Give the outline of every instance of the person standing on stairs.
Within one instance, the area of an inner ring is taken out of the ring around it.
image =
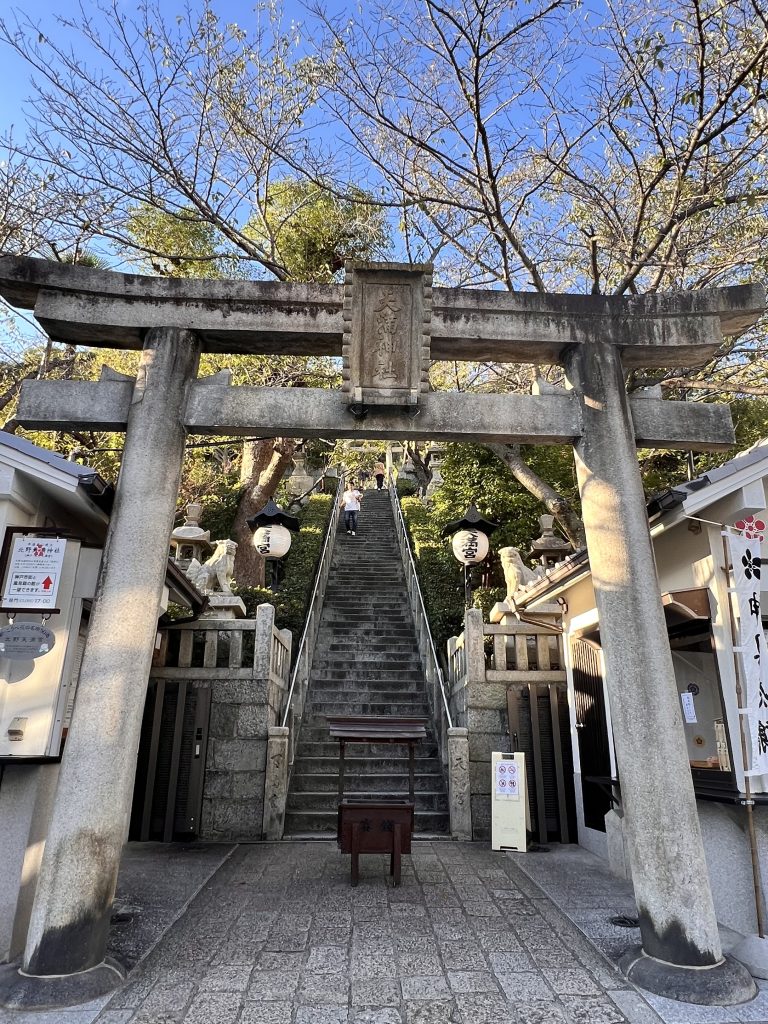
[[[347,533],[352,536],[356,536],[357,524],[357,514],[360,509],[361,492],[356,487],[354,480],[350,480],[349,484],[342,496],[341,503],[344,509],[345,525]]]
[[[384,480],[386,472],[386,469],[384,465],[381,461],[377,461],[374,466],[374,477],[375,475],[378,490],[382,490],[384,485]]]

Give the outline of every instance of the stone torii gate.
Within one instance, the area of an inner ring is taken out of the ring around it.
[[[627,396],[623,375],[628,368],[701,365],[718,349],[724,335],[740,334],[764,309],[764,292],[756,286],[638,297],[549,295],[432,287],[431,268],[386,264],[348,267],[345,286],[159,279],[105,272],[23,258],[0,258],[0,294],[17,307],[29,308],[54,342],[143,350],[136,380],[105,370],[99,382],[31,381],[23,386],[17,419],[25,427],[126,430],[123,461],[59,784],[20,973],[3,980],[6,1005],[41,1005],[91,996],[116,984],[119,976],[105,958],[111,903],[130,813],[137,750],[164,573],[187,433],[449,440],[540,444],[573,443],[585,528],[601,624],[614,733],[643,946],[624,965],[634,981],[663,994],[715,1003],[741,1002],[755,991],[746,970],[722,955],[704,855],[636,454],[636,445],[699,450],[723,448],[734,442],[729,410],[724,406],[667,402],[654,394]],[[343,356],[343,390],[231,387],[226,373],[202,380],[196,377],[200,351]],[[562,364],[571,389],[534,395],[474,395],[427,392],[429,359]]]

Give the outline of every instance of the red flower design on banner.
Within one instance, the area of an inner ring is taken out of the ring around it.
[[[764,533],[766,529],[766,524],[762,519],[757,519],[752,514],[738,521],[734,524],[734,528],[743,532],[747,539],[756,540],[760,542],[764,541]]]

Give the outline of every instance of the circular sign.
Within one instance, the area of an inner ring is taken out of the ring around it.
[[[452,547],[454,555],[458,561],[466,565],[476,564],[483,561],[489,552],[489,540],[485,533],[475,529],[461,530],[453,536]]]
[[[7,658],[13,660],[31,660],[47,654],[55,646],[55,637],[53,632],[40,624],[28,622],[24,622],[5,627],[0,629],[0,658]]]
[[[287,528],[279,524],[272,524],[256,529],[253,538],[253,543],[260,555],[269,558],[281,558],[287,553],[291,545],[291,534]]]

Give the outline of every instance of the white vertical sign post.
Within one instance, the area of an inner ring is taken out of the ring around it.
[[[749,764],[745,766],[745,774],[751,776],[768,774],[768,663],[762,626],[760,600],[762,563],[759,539],[726,530],[725,536],[732,567],[734,591],[739,618],[736,650],[738,654],[744,693],[741,713],[746,717],[750,748]]]
[[[494,751],[491,756],[492,783],[491,802],[492,850],[510,849],[525,853],[527,847],[526,834],[527,816],[527,792],[525,768],[525,755],[519,752],[508,754]]]

